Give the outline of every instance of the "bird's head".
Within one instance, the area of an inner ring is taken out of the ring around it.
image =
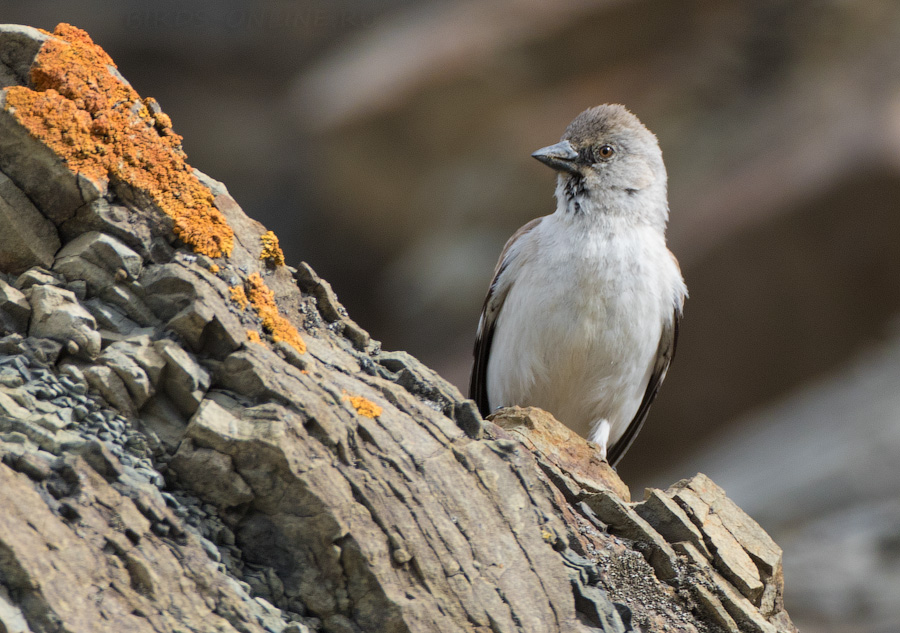
[[[668,211],[666,201],[666,173],[657,139],[634,115],[621,105],[600,105],[582,112],[571,122],[559,143],[538,150],[531,155],[559,173],[558,197],[565,210],[576,214],[587,213],[631,214],[636,219],[665,224]]]

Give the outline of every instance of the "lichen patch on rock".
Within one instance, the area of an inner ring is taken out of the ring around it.
[[[32,87],[14,86],[6,89],[5,108],[35,137],[41,140],[66,162],[72,170],[94,181],[109,181],[130,187],[137,193],[148,197],[156,207],[174,220],[174,234],[196,252],[213,258],[230,255],[234,246],[234,235],[220,211],[214,206],[212,193],[194,177],[181,148],[181,137],[173,132],[169,118],[163,114],[153,100],[142,100],[136,91],[119,77],[112,59],[81,30],[63,22],[43,45],[35,59],[31,72]]]
[[[250,304],[254,307],[262,322],[264,328],[276,343],[283,341],[290,345],[301,354],[306,352],[306,345],[295,327],[284,317],[279,313],[274,294],[266,285],[259,273],[252,273],[247,280],[248,285],[247,293]]]
[[[285,258],[277,237],[273,231],[266,231],[260,238],[262,246],[262,250],[259,258],[274,266],[281,266],[285,265]]]
[[[375,418],[379,416],[383,413],[382,407],[362,396],[353,396],[345,393],[344,399],[349,401],[359,415],[370,418]]]

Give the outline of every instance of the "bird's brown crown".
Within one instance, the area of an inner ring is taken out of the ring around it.
[[[588,145],[601,139],[607,139],[612,133],[620,134],[624,131],[630,131],[636,138],[646,138],[655,142],[655,136],[642,124],[638,118],[623,106],[618,104],[604,104],[587,109],[578,115],[568,126],[562,138],[569,141],[576,147]]]

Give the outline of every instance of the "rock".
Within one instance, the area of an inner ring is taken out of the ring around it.
[[[252,500],[254,495],[248,485],[235,471],[230,457],[214,450],[193,446],[192,440],[184,440],[171,460],[170,467],[180,478],[190,482],[191,488],[217,506],[226,509],[248,503]]]
[[[721,489],[714,490],[705,475],[698,475],[692,479],[679,482],[666,491],[685,511],[691,519],[703,532],[708,543],[715,568],[733,582],[743,595],[757,606],[761,605],[765,588],[758,568],[741,544],[724,524],[716,509],[721,506],[728,508],[730,503],[726,504],[722,499],[727,499]],[[769,604],[767,610],[770,614],[774,604]]]
[[[183,437],[187,422],[187,416],[180,411],[165,395],[157,394],[148,401],[140,413],[141,425],[145,432],[152,433],[159,441],[166,452],[174,453]]]
[[[69,280],[82,280],[87,282],[91,293],[96,294],[107,287],[118,282],[138,279],[142,269],[142,258],[134,251],[117,239],[109,235],[95,231],[82,234],[65,245],[59,252],[53,265],[53,270],[62,274]]]
[[[110,202],[105,198],[98,198],[78,209],[73,216],[59,226],[60,235],[67,241],[87,232],[94,231],[113,236],[140,254],[143,259],[155,261],[168,259],[172,250],[167,241],[159,237],[171,232],[172,220],[163,214],[147,213],[136,208]]]
[[[300,262],[295,277],[299,286],[314,295],[317,301],[317,306],[322,317],[329,322],[339,321],[347,316],[346,311],[340,303],[330,284],[318,276],[312,268],[305,262]]]
[[[4,624],[21,622],[14,617],[19,612],[30,627],[22,630],[51,630],[55,622],[78,622],[74,630],[88,630],[100,633],[126,630],[141,633],[157,630],[150,622],[162,623],[174,616],[184,629],[199,632],[228,631],[263,632],[255,620],[266,612],[231,583],[226,583],[195,538],[189,538],[176,549],[153,534],[150,523],[131,500],[118,492],[78,458],[68,458],[65,465],[80,491],[77,496],[66,498],[67,514],[78,512],[77,534],[32,486],[27,478],[0,464],[0,530],[5,556],[3,561],[4,593],[0,595],[0,616]],[[8,598],[26,592],[32,599],[15,602],[13,608],[5,607]],[[46,573],[48,553],[52,552],[55,573]],[[102,604],[89,597],[103,594]]]
[[[189,415],[197,410],[210,384],[210,374],[196,362],[192,356],[170,340],[164,339],[154,343],[154,347],[160,356],[165,362],[165,373],[162,379],[163,388],[173,403],[182,413]]]
[[[507,407],[489,416],[490,420],[525,443],[532,452],[537,452],[549,463],[545,468],[552,467],[558,471],[570,473],[574,482],[578,485],[578,490],[572,489],[573,498],[579,495],[582,489],[591,492],[609,490],[626,502],[630,500],[630,491],[609,464],[599,459],[595,446],[556,421],[550,414],[538,408]]]
[[[692,544],[708,558],[710,557],[704,542],[704,537],[681,508],[674,501],[659,490],[653,489],[646,489],[644,501],[635,505],[633,509],[670,543],[676,543],[686,541]]]
[[[710,617],[713,623],[728,633],[741,633],[741,632],[734,620],[716,596],[706,587],[701,584],[695,584],[691,588],[700,609]]]
[[[64,285],[64,279],[61,275],[55,274],[41,267],[35,267],[28,270],[24,273],[18,276],[14,284],[17,289],[27,292],[33,285],[41,285],[60,286]]]
[[[31,288],[31,303],[33,311],[29,331],[30,336],[49,338],[64,343],[74,342],[78,346],[77,354],[87,358],[95,358],[100,352],[101,338],[96,329],[96,322],[92,315],[80,305],[72,292],[58,287],[47,285],[36,285]]]
[[[128,335],[140,327],[139,325],[126,316],[123,311],[116,307],[112,306],[97,298],[93,298],[85,300],[83,305],[94,317],[98,325],[98,329],[111,333]]]
[[[12,468],[26,475],[34,481],[43,481],[49,478],[52,474],[52,469],[48,460],[34,453],[26,452],[8,462]]]
[[[31,314],[31,307],[23,293],[0,278],[0,330],[7,332],[11,331],[22,333],[26,331]]]
[[[27,197],[10,179],[0,172],[0,226],[4,227],[0,234],[0,271],[18,273],[34,266],[49,266],[60,244],[56,229],[52,223],[43,216]]]
[[[676,567],[677,556],[671,546],[643,519],[614,494],[604,490],[588,496],[584,499],[600,520],[607,524],[612,533],[648,545],[645,557],[661,580],[668,581],[674,580],[678,575]]]
[[[336,331],[349,340],[357,350],[365,350],[373,344],[370,335],[348,316],[346,309],[341,305],[331,285],[325,280],[318,276],[312,268],[305,262],[301,262],[294,274],[297,284],[305,291],[310,293],[315,297],[318,310],[322,317],[329,323],[335,323],[338,327]]]
[[[727,497],[724,490],[703,474],[699,474],[692,479],[676,484],[668,491],[673,494],[679,494],[674,490],[687,487],[698,495],[720,519],[723,525],[737,540],[758,566],[762,577],[767,579],[779,574],[782,566],[782,550],[756,522]]]
[[[11,85],[26,85],[30,82],[29,74],[30,68],[38,51],[43,43],[51,38],[48,34],[32,27],[8,24],[0,25],[0,76],[2,80],[1,88]]]
[[[107,366],[101,365],[88,366],[84,371],[84,375],[87,381],[108,403],[119,411],[129,416],[136,416],[136,407],[124,382],[114,370]]]
[[[147,327],[159,325],[159,321],[152,313],[134,289],[138,284],[131,284],[131,288],[120,284],[105,286],[99,293],[99,297],[108,304],[116,307],[130,319],[142,327]]]
[[[84,444],[78,452],[92,468],[107,481],[111,482],[115,481],[121,477],[124,471],[120,462],[104,443],[94,440]]]
[[[144,335],[112,343],[106,348],[97,360],[113,370],[125,385],[134,405],[134,409],[140,409],[155,392],[155,387],[160,381],[163,369],[166,365],[166,360],[156,349],[152,344],[148,336]]]

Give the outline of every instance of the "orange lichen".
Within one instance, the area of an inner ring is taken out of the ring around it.
[[[247,308],[249,301],[243,286],[234,286],[229,288],[232,301],[239,305],[242,310]]]
[[[265,346],[258,331],[254,330],[247,330],[246,333],[248,341]]]
[[[344,398],[346,400],[354,407],[358,415],[370,418],[375,418],[379,416],[383,413],[382,407],[362,396],[352,396],[345,393]]]
[[[209,266],[209,271],[214,274],[216,274],[220,271],[220,267],[216,264],[213,264]]]
[[[268,231],[259,237],[262,244],[262,249],[260,259],[274,266],[283,266],[285,262],[284,254],[279,245],[279,240],[273,231]]]
[[[224,216],[214,205],[212,193],[194,176],[181,148],[181,137],[172,131],[169,117],[161,113],[153,99],[142,100],[136,91],[115,73],[113,60],[81,30],[64,23],[57,26],[52,38],[43,44],[30,70],[34,90],[16,85],[7,89],[5,108],[35,137],[41,140],[66,162],[71,170],[94,180],[119,182],[146,196],[164,213],[174,220],[174,234],[197,253],[213,257],[230,256],[234,245],[234,235]]]
[[[275,342],[284,341],[296,349],[301,354],[306,352],[306,345],[296,328],[284,317],[279,313],[274,294],[266,285],[258,273],[252,273],[247,279],[247,294],[250,304],[254,307],[262,322],[264,329],[269,332]]]

